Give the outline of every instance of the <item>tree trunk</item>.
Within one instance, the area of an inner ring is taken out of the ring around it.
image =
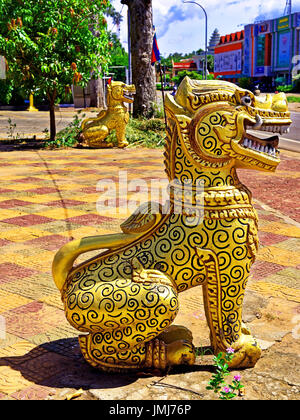
[[[152,0],[121,0],[121,3],[128,6],[130,14],[130,31],[131,45],[132,67],[132,82],[136,88],[136,93],[133,108],[133,117],[141,116],[146,117],[150,115],[153,109],[152,104],[156,102],[155,70],[151,63],[152,48],[154,31],[153,30],[153,25]]]
[[[53,92],[49,93],[48,94],[49,103],[50,121],[50,141],[54,141],[56,136],[56,130],[55,111],[55,107],[56,91]]]

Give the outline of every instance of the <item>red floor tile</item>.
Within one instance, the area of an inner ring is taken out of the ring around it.
[[[47,223],[54,221],[54,219],[34,214],[27,214],[29,215],[17,216],[19,217],[10,218],[2,220],[3,223],[6,223],[18,226],[22,226],[22,227],[26,226],[30,226]]]

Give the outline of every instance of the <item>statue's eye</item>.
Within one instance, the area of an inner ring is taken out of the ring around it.
[[[247,96],[242,97],[241,99],[241,103],[246,106],[250,106],[252,102],[252,101],[251,97],[247,95]]]

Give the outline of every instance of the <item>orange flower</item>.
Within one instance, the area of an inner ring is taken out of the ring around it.
[[[75,62],[72,62],[71,64],[71,68],[74,72],[77,68],[77,66]]]
[[[73,77],[73,83],[75,83],[75,84],[82,80],[82,75],[80,73],[76,71]]]

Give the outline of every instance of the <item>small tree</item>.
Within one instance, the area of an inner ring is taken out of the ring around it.
[[[90,79],[92,71],[96,78],[99,72],[99,67],[106,71],[109,58],[109,52],[110,48],[104,15],[110,5],[109,1],[105,0],[0,0],[0,54],[6,58],[8,67],[7,75],[27,93],[38,92],[48,98],[50,114],[50,139],[55,140],[56,128],[54,107],[57,96],[69,91],[72,84],[86,85]]]

